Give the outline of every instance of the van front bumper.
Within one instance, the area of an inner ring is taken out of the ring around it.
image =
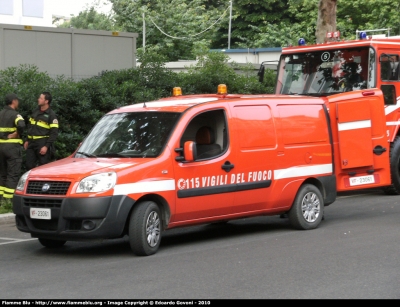
[[[116,196],[85,198],[77,198],[37,197],[23,196],[15,194],[13,198],[13,211],[16,216],[16,225],[19,231],[30,233],[32,237],[63,240],[86,240],[116,238],[123,236],[126,223],[130,211],[135,201],[127,196],[120,195]],[[51,219],[31,219],[30,214],[31,208],[41,209],[45,208],[51,210]]]

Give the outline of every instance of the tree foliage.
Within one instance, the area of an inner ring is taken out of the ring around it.
[[[140,48],[143,44],[143,19],[145,22],[145,45],[157,48],[159,53],[166,56],[170,61],[182,59],[194,59],[194,55],[193,51],[199,45],[210,47],[214,32],[218,29],[213,24],[218,23],[218,19],[225,14],[212,6],[207,6],[205,0],[194,0],[190,1],[180,0],[154,0],[150,1],[144,0],[131,1],[121,0],[109,0],[113,5],[113,10],[115,13],[116,24],[124,30],[130,32],[140,33],[137,44]]]
[[[104,14],[102,13],[98,13],[95,6],[90,6],[92,7],[86,9],[86,10],[82,11],[76,16],[71,17],[71,20],[63,23],[58,27],[63,28],[70,28],[83,29],[98,30],[102,30],[111,31],[118,30],[118,28],[115,24],[111,15]]]
[[[134,0],[109,0],[112,4],[114,14],[106,16],[110,23],[104,21],[105,16],[100,14],[96,17],[89,9],[76,17],[76,27],[103,29],[101,30],[117,29],[124,31],[139,33],[137,44],[140,50],[143,44],[143,14],[144,12],[146,49],[151,48],[171,61],[195,58],[199,50],[228,48],[230,0]],[[317,26],[319,0],[233,0],[233,5],[231,25],[231,48],[251,48],[282,47],[290,45],[295,45],[300,37],[304,38],[308,43],[315,43]],[[400,6],[400,0],[355,0],[351,1],[337,1],[336,22],[336,29],[340,31],[342,39],[355,39],[356,30],[366,30],[391,28],[390,35],[400,35],[400,24],[398,13]],[[371,34],[380,34],[385,32]]]

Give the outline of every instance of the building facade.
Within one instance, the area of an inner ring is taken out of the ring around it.
[[[35,26],[39,26],[52,27],[52,14],[51,9],[49,3],[50,0],[0,0],[0,24],[11,24],[18,25]]]

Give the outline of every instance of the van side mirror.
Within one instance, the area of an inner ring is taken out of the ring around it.
[[[196,143],[192,141],[188,141],[184,143],[184,157],[185,161],[190,162],[192,162],[196,160],[197,156],[197,152]]]

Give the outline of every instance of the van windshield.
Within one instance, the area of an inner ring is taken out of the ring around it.
[[[374,49],[369,47],[360,47],[358,48],[352,48],[325,50],[303,53],[285,54],[281,56],[278,71],[278,80],[275,91],[276,94],[294,94],[314,96],[324,96],[347,91],[352,91],[361,89],[372,88],[376,86],[375,75],[376,68],[375,53]]]
[[[181,113],[165,112],[138,112],[136,113],[123,113],[106,115],[94,126],[77,151],[75,157],[138,157],[142,158],[149,157],[155,157],[160,154],[172,130]]]

